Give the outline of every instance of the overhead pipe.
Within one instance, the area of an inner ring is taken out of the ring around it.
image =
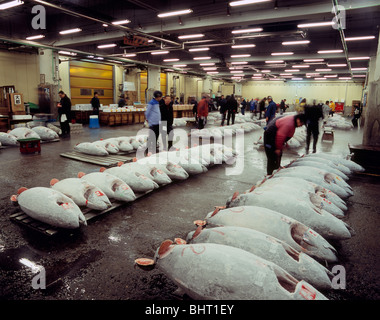
[[[106,24],[110,25],[112,24],[110,22],[106,21],[96,18],[79,13],[73,11],[69,9],[41,0],[31,0],[33,1],[41,4],[61,11],[65,13],[76,17],[83,18],[97,22],[102,24]],[[126,26],[118,25],[112,25],[114,27],[131,33],[136,34],[159,41],[168,43],[175,46],[181,46],[181,44],[173,41],[148,34],[138,30],[135,30]]]

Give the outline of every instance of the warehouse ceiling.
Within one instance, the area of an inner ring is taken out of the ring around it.
[[[323,0],[319,1],[281,0],[258,1],[249,4],[245,1],[200,0],[196,1],[106,0],[25,1],[21,5],[0,11],[0,48],[15,50],[19,45],[21,50],[31,46],[35,48],[41,45],[70,53],[65,55],[73,59],[95,59],[99,57],[109,61],[118,61],[130,66],[156,65],[165,70],[172,70],[230,80],[233,76],[242,79],[285,79],[297,81],[311,79],[349,79],[363,82],[368,71],[369,57],[376,55],[378,43],[380,15],[380,2],[376,0]],[[35,6],[42,6],[46,13],[46,29],[33,29],[32,23],[40,12]],[[191,13],[183,13],[161,18],[158,14],[188,9]],[[59,32],[79,27],[80,32],[65,34]],[[27,36],[43,35],[42,39],[26,40]],[[112,22],[128,19],[129,23],[116,25]],[[369,39],[355,41],[349,38],[369,36]],[[181,36],[201,35],[195,38],[181,39]],[[323,26],[303,25],[323,22]],[[305,43],[285,44],[293,41],[304,41]],[[10,1],[0,1],[0,7]],[[168,53],[157,54],[157,50]],[[114,45],[105,48],[101,45]]]

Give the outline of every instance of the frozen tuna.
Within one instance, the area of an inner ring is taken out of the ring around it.
[[[156,254],[157,267],[163,272],[188,294],[192,299],[223,300],[321,300],[327,299],[312,286],[306,282],[297,280],[282,268],[247,251],[234,247],[211,243],[173,245],[170,240],[162,243]]]
[[[236,247],[247,251],[276,264],[288,272],[298,280],[304,280],[319,289],[331,289],[331,281],[329,276],[333,275],[329,271],[318,262],[306,254],[296,250],[284,242],[278,239],[253,229],[241,227],[228,226],[202,229],[202,225],[194,232],[190,232],[186,240],[189,243],[216,243]]]
[[[130,186],[135,193],[145,193],[153,190],[159,187],[158,184],[144,175],[134,170],[129,169],[124,167],[114,167],[106,169],[104,168],[99,169],[103,172],[106,172],[119,178],[125,182],[126,184]]]
[[[42,140],[48,141],[52,140],[59,139],[59,137],[58,133],[47,127],[43,126],[37,126],[32,128],[32,130],[38,134]]]
[[[118,165],[129,170],[135,171],[147,177],[155,182],[159,185],[165,185],[171,183],[172,181],[169,176],[160,169],[157,168],[153,166],[151,167],[146,166],[136,162],[130,162],[123,164],[121,161]]]
[[[93,184],[88,182],[85,180],[77,178],[67,178],[60,181],[57,179],[52,179],[50,182],[51,187],[55,190],[59,191],[69,197],[79,206],[88,207],[92,209],[99,210],[104,210],[112,206],[108,198],[103,191]]]
[[[78,152],[91,155],[104,156],[109,155],[109,154],[106,149],[102,146],[97,145],[89,142],[78,143],[74,148],[74,150]]]
[[[0,143],[5,146],[16,146],[17,144],[17,138],[13,135],[9,134],[11,133],[0,132]]]
[[[101,140],[93,142],[94,145],[102,147],[110,154],[115,154],[119,152],[119,148],[114,144],[111,141],[107,140]]]
[[[36,132],[31,129],[24,127],[18,127],[20,128],[16,128],[8,132],[10,134],[16,137],[16,139],[23,139],[34,138],[41,139],[41,138]]]
[[[133,150],[133,146],[130,144],[128,140],[120,138],[112,138],[104,140],[110,142],[118,147],[119,151],[124,152],[129,152]]]
[[[50,188],[40,187],[35,187],[30,189],[24,188],[20,188],[17,195],[13,195],[11,198],[12,201],[17,201],[23,211],[32,218],[56,227],[61,228],[73,229],[78,228],[80,224],[87,225],[86,219],[80,209],[71,198],[68,197],[56,190]]]
[[[346,175],[348,175],[352,174],[352,170],[350,169],[346,166],[342,164],[333,162],[333,161],[323,158],[310,156],[313,154],[308,154],[310,155],[304,155],[297,159],[297,161],[312,161],[324,164],[329,166],[342,172]]]
[[[361,172],[365,171],[365,168],[351,160],[346,159],[341,156],[334,154],[318,153],[314,153],[307,156],[313,157],[317,157],[329,160],[335,163],[336,164],[341,164],[347,167],[351,170],[355,172]]]
[[[81,172],[78,173],[78,177],[96,186],[102,190],[106,195],[110,199],[114,199],[127,202],[133,201],[137,198],[133,191],[124,181],[113,175],[103,172],[94,172],[87,174]]]
[[[269,235],[285,242],[299,252],[303,252],[319,260],[330,262],[337,262],[336,249],[328,243],[322,236],[312,229],[296,220],[272,210],[261,207],[251,206],[243,206],[245,207],[226,208],[228,209],[218,208],[207,214],[205,221],[196,221],[197,224],[206,224],[212,227],[221,226],[231,226],[244,227],[256,230]]]
[[[256,206],[270,209],[283,214],[296,220],[308,226],[326,238],[331,239],[349,239],[352,235],[351,233],[352,229],[345,223],[323,209],[318,209],[302,199],[301,195],[282,194],[278,192],[269,190],[261,191],[252,190],[252,192],[239,195],[235,193],[227,202],[227,207]]]
[[[146,165],[151,168],[155,167],[161,170],[165,173],[173,180],[186,180],[189,176],[189,175],[180,165],[153,155],[153,156],[142,158],[136,161],[140,164]]]

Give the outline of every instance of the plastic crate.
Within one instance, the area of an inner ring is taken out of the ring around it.
[[[16,140],[20,143],[20,152],[23,154],[32,154],[36,152],[41,153],[40,139],[36,138],[28,138],[26,139],[20,139]]]

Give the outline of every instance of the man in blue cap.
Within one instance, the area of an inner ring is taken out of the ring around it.
[[[156,148],[160,130],[159,131],[160,126],[161,116],[160,110],[159,103],[162,98],[162,92],[157,90],[153,94],[153,98],[149,102],[146,109],[145,114],[146,120],[149,125],[148,148],[148,152],[152,153],[156,153]]]

